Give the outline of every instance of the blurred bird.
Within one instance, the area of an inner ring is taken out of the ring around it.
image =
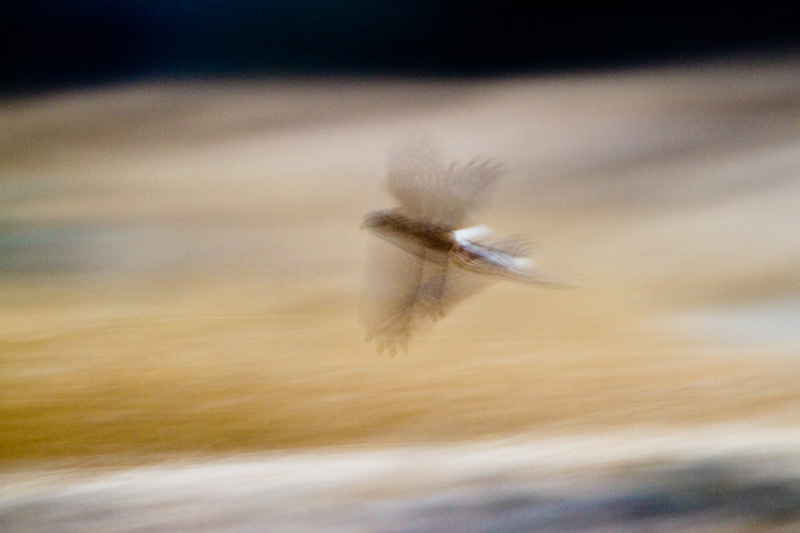
[[[491,238],[492,232],[487,226],[461,227],[467,215],[478,208],[489,186],[504,173],[501,165],[491,160],[473,160],[462,167],[454,163],[445,168],[430,141],[415,140],[401,146],[390,154],[387,184],[389,191],[402,205],[396,208],[371,212],[364,219],[362,226],[394,246],[392,256],[376,256],[368,267],[362,302],[362,318],[367,330],[367,341],[374,339],[379,353],[385,349],[393,356],[398,349],[406,351],[410,337],[421,327],[431,324],[444,316],[459,302],[496,280],[503,279],[530,284],[565,286],[567,282],[542,270],[526,255],[527,247],[523,240]]]

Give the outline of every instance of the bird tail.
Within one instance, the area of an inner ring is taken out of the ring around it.
[[[473,273],[494,276],[521,283],[545,285],[556,288],[573,286],[574,284],[565,278],[542,268],[532,259],[523,255],[528,250],[528,245],[525,241],[513,239],[497,240],[479,243],[470,241],[459,241],[453,251],[453,262],[461,268]]]

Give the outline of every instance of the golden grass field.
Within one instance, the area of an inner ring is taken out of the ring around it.
[[[8,99],[0,104],[0,461],[6,471],[46,466],[143,464],[164,459],[319,446],[379,446],[511,436],[550,437],[625,431],[672,431],[737,423],[751,431],[798,428],[800,405],[800,333],[791,329],[800,315],[800,78],[796,61],[772,64],[736,63],[644,71],[471,81],[282,81],[156,82]],[[358,317],[359,289],[371,237],[358,229],[364,212],[393,204],[382,188],[386,151],[413,130],[436,138],[444,155],[463,161],[476,156],[498,157],[510,171],[478,218],[501,234],[526,234],[538,242],[541,263],[578,281],[576,289],[552,290],[498,284],[468,300],[396,358],[380,356],[365,342]],[[686,318],[757,305],[791,302],[780,335],[754,337],[727,336]]]

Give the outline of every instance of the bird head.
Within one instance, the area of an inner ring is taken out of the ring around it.
[[[374,231],[378,231],[390,227],[395,216],[391,210],[382,210],[378,211],[374,211],[367,214],[364,218],[361,225],[361,229],[368,229]]]

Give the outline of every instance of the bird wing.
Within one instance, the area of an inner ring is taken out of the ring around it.
[[[417,328],[416,305],[419,291],[428,275],[425,270],[432,267],[426,259],[426,251],[421,248],[414,253],[395,247],[384,241],[374,240],[371,245],[361,296],[361,317],[367,333],[367,342],[374,339],[379,353],[387,349],[392,356],[398,349],[405,350],[409,339]]]
[[[445,254],[421,249],[416,254],[391,246],[385,242],[375,241],[370,256],[362,294],[361,313],[367,333],[367,341],[375,339],[378,352],[388,351],[393,356],[398,350],[405,351],[412,336],[421,332],[446,315],[459,302],[492,283],[496,278],[475,275],[453,267]]]
[[[427,279],[420,287],[417,306],[425,310],[428,317],[437,320],[445,316],[462,301],[489,286],[497,280],[496,278],[481,276],[454,267],[453,262],[448,262],[446,271],[442,271],[447,275]]]
[[[491,160],[481,160],[475,159],[464,165],[451,164],[449,167],[445,167],[438,153],[429,140],[421,138],[414,138],[390,151],[387,179],[388,190],[401,202],[410,216],[426,220],[443,227],[454,228],[461,226],[467,214],[479,207],[488,187],[504,172],[499,164]]]

